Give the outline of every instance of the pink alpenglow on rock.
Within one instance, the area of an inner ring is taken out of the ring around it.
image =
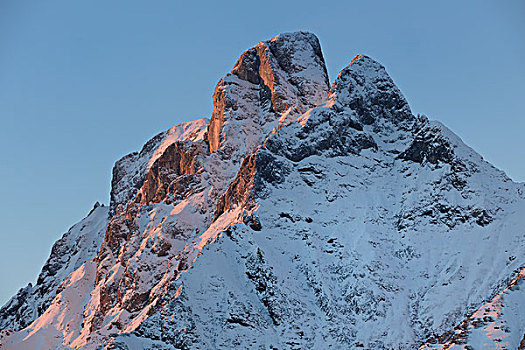
[[[525,263],[525,209],[524,184],[515,183],[485,160],[442,124],[412,113],[406,99],[381,64],[366,55],[357,55],[330,86],[318,38],[309,32],[283,33],[244,52],[230,72],[218,82],[213,98],[214,109],[210,119],[199,119],[178,125],[150,139],[141,150],[124,157],[114,164],[110,206],[98,206],[56,243],[36,283],[20,290],[0,311],[0,348],[4,349],[314,349],[518,348],[525,335],[525,288],[521,288]]]

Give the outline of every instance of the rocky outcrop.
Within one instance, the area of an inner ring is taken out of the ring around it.
[[[146,176],[142,187],[137,196],[137,202],[141,204],[157,203],[166,200],[168,204],[173,202],[176,198],[183,198],[192,187],[191,184],[194,180],[194,176],[201,168],[197,160],[198,155],[203,151],[197,146],[193,146],[186,147],[181,141],[170,145],[158,159],[153,163]]]
[[[260,137],[265,135],[281,123],[291,120],[323,101],[329,88],[328,77],[319,42],[313,34],[299,32],[279,35],[248,50],[239,58],[232,71],[218,83],[213,97],[214,108],[207,134],[210,152],[223,148],[226,152],[231,149],[239,150],[238,139],[241,134],[242,144],[248,144],[239,151],[252,150],[260,143]]]
[[[391,123],[397,125],[408,126],[414,119],[407,101],[387,73],[385,68],[376,61],[367,56],[359,55],[352,59],[351,63],[339,73],[329,92],[328,99],[336,112],[346,111],[356,116],[357,121],[364,125],[377,125],[376,131],[383,130],[379,126],[386,123]]]
[[[421,350],[428,349],[448,349],[452,348],[456,345],[463,345],[467,348],[474,349],[478,348],[521,349],[523,346],[523,340],[513,335],[523,332],[522,325],[515,321],[516,318],[521,318],[524,298],[524,292],[522,290],[524,283],[525,269],[521,269],[507,284],[505,288],[500,291],[495,291],[494,295],[485,303],[469,315],[460,323],[452,329],[440,335],[427,339],[426,343],[420,347]]]
[[[208,123],[208,119],[199,119],[192,121],[177,125],[165,132],[160,133],[148,141],[143,147],[140,152],[134,152],[127,155],[122,158],[115,163],[111,184],[110,199],[110,215],[114,214],[119,204],[126,205],[128,201],[133,199],[142,187],[151,167],[160,156],[163,155],[166,148],[171,146],[175,142],[179,142],[181,146],[186,142],[198,142],[203,139]]]
[[[265,190],[267,184],[276,185],[283,182],[286,176],[290,171],[286,165],[265,149],[261,148],[256,152],[245,158],[235,178],[230,184],[227,190],[219,197],[214,215],[215,220],[224,213],[238,207],[242,207],[249,211],[253,209],[255,205],[256,198],[262,198],[267,194]]]
[[[112,173],[111,189],[110,194],[110,213],[112,216],[115,212],[116,208],[119,204],[125,204],[134,197],[137,192],[141,187],[144,181],[145,162],[140,160],[151,157],[155,146],[159,144],[161,140],[165,137],[165,133],[160,133],[146,143],[140,153],[136,152],[131,153],[123,157],[115,163]]]

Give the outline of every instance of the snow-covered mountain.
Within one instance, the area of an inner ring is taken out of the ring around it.
[[[525,185],[512,182],[503,172],[493,167],[442,124],[412,114],[411,108],[382,65],[367,56],[357,55],[330,86],[319,42],[312,33],[283,33],[244,52],[231,71],[216,86],[212,119],[201,119],[178,125],[148,141],[141,151],[125,156],[114,165],[110,207],[99,206],[58,241],[35,286],[24,287],[0,310],[1,344],[2,349],[232,349],[418,349],[481,348],[514,349],[525,346],[525,262]]]

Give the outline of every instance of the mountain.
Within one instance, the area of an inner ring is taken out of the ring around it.
[[[232,348],[279,349],[423,349],[476,348],[514,349],[525,346],[525,288],[520,288],[525,274],[525,184],[514,182],[487,162],[442,124],[412,114],[407,102],[382,65],[367,56],[357,55],[330,86],[320,43],[313,33],[283,33],[244,52],[230,72],[218,82],[213,98],[214,108],[211,117],[180,124],[150,139],[140,151],[125,156],[114,164],[110,207],[99,206],[57,242],[36,284],[24,288],[0,310],[1,342],[2,349],[228,349]]]

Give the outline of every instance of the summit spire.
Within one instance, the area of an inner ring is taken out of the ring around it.
[[[319,41],[315,35],[307,32],[296,32],[280,34],[245,51],[237,61],[232,71],[218,82],[213,98],[214,109],[208,129],[208,143],[212,152],[222,147],[227,147],[230,138],[245,138],[242,142],[252,147],[255,142],[261,141],[253,134],[264,135],[286,119],[294,118],[323,101],[329,89],[329,80]]]

